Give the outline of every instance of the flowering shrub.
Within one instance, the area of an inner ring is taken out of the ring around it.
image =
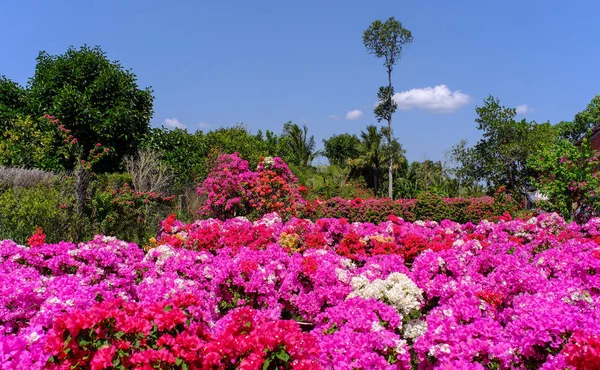
[[[297,178],[292,174],[287,165],[280,157],[268,157],[261,159],[258,165],[256,178],[254,182],[250,183],[250,197],[249,202],[252,209],[251,216],[258,218],[265,214],[275,212],[279,213],[282,217],[297,216],[300,207],[304,204]]]
[[[316,200],[306,206],[303,210],[302,216],[310,219],[329,218],[345,218],[352,222],[370,222],[375,224],[386,221],[389,215],[395,215],[407,221],[428,220],[441,221],[445,219],[463,223],[470,222],[477,223],[485,219],[498,220],[506,214],[513,215],[522,209],[522,205],[509,196],[483,197],[467,199],[463,198],[443,198],[433,195],[423,194],[417,199],[401,199],[393,201],[387,198],[354,199],[350,200],[339,198],[332,198],[324,201]]]
[[[588,369],[597,368],[600,328],[600,219],[593,218],[584,225],[566,222],[555,214],[543,214],[525,221],[517,219],[461,224],[449,221],[406,222],[396,217],[377,225],[334,219],[284,221],[274,213],[252,222],[246,219],[202,220],[187,225],[170,216],[162,222],[161,232],[145,252],[134,244],[101,235],[86,243],[46,244],[37,236],[28,248],[9,241],[0,241],[0,363],[6,369],[83,367],[88,368],[255,369],[291,368],[296,369]],[[403,258],[406,241],[418,238],[426,242],[411,252],[412,262]]]
[[[297,216],[300,208],[305,202],[300,192],[303,188],[298,184],[298,180],[291,172],[285,162],[278,157],[273,157],[262,158],[259,163],[256,172],[250,171],[247,161],[243,160],[236,154],[219,154],[216,165],[202,184],[197,188],[198,194],[206,200],[199,211],[202,216],[209,217],[214,217],[222,220],[238,216],[247,216],[255,220],[268,213],[277,212],[286,219],[292,216]]]
[[[350,370],[358,368],[369,369],[410,369],[410,358],[409,349],[406,343],[399,334],[402,328],[402,321],[393,308],[377,301],[358,298],[350,298],[339,305],[328,309],[319,317],[319,323],[315,330],[319,335],[322,350],[321,361],[327,368],[346,369]]]
[[[74,137],[70,129],[67,129],[55,116],[46,114],[42,118],[51,124],[50,125],[54,127],[56,137],[58,137],[61,144],[59,151],[64,157],[71,160],[75,159],[75,165],[79,165],[86,170],[92,170],[93,166],[110,153],[110,148],[105,146],[97,142],[89,152],[85,158],[83,155],[83,148],[79,142],[78,138]],[[74,164],[70,164],[71,167]]]
[[[175,208],[175,195],[168,196],[155,192],[144,192],[136,191],[130,187],[127,182],[118,188],[112,188],[108,186],[95,192],[92,202],[95,210],[95,220],[98,224],[97,228],[100,232],[135,241],[142,241],[151,236],[146,234],[152,225],[156,225],[161,219]]]
[[[180,369],[191,368],[258,369],[288,365],[295,369],[321,369],[314,356],[320,351],[313,335],[301,332],[295,321],[270,319],[247,307],[234,311],[220,322],[223,327],[216,328],[214,336],[210,334],[207,327],[193,316],[193,307],[197,305],[197,298],[192,295],[176,295],[173,300],[141,304],[120,299],[105,301],[85,310],[77,310],[56,319],[46,339],[46,348],[52,354],[48,362],[57,367],[89,367],[93,369],[101,369],[112,367],[123,369],[140,367]]]
[[[220,154],[216,164],[207,177],[197,189],[199,196],[205,198],[205,202],[199,211],[200,216],[214,217],[220,219],[225,219],[240,216],[244,216],[248,215],[250,211],[248,203],[248,199],[250,196],[250,185],[255,182],[256,174],[249,169],[248,162],[242,159],[236,154]]]
[[[313,369],[322,369],[317,360],[319,349],[316,338],[310,334],[301,332],[300,328],[297,322],[290,320],[273,320],[248,307],[245,307],[234,311],[227,317],[222,320],[223,327],[216,330],[217,334],[206,346],[203,351],[205,368],[234,369],[271,369],[287,368],[308,370]]]
[[[420,309],[422,305],[422,290],[416,286],[414,282],[404,274],[395,272],[388,276],[385,280],[380,279],[376,279],[372,282],[367,278],[363,276],[355,277],[352,280],[353,291],[348,297],[360,296],[367,299],[371,298],[380,300],[396,309],[403,316],[409,316],[412,312]]]

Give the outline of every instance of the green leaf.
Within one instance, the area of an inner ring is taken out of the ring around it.
[[[64,347],[66,347],[71,340],[72,338],[70,334],[69,334],[65,340],[63,346]]]
[[[270,358],[267,358],[263,364],[263,365],[262,369],[264,370],[268,370],[271,360]]]
[[[288,361],[290,358],[289,354],[283,349],[281,349],[276,355],[277,358],[283,361],[288,362]]]
[[[172,305],[167,305],[164,309],[164,311],[168,312],[172,311],[173,308]]]

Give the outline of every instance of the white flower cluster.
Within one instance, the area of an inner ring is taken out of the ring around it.
[[[144,262],[154,259],[156,259],[156,266],[160,266],[164,265],[167,260],[176,254],[176,252],[173,247],[166,245],[160,245],[156,247],[151,249],[144,258]]]
[[[340,268],[336,268],[335,270],[338,280],[344,283],[349,283],[349,279],[348,272],[345,270]]]
[[[431,356],[436,356],[440,354],[440,353],[449,354],[451,353],[451,350],[449,344],[445,343],[441,343],[431,347],[428,354]]]
[[[417,319],[415,320],[409,320],[403,327],[404,331],[403,336],[404,338],[415,339],[424,334],[427,330],[427,325],[426,321]]]
[[[254,222],[254,226],[265,225],[265,226],[270,227],[274,225],[282,222],[281,218],[276,212],[272,212],[263,216],[262,218]]]
[[[575,304],[580,301],[583,301],[589,303],[594,303],[594,301],[589,292],[584,290],[585,291],[578,291],[571,289],[569,289],[571,295],[567,297],[563,297],[563,301],[569,304]]]
[[[547,213],[545,218],[540,222],[540,226],[546,229],[549,228],[555,228],[561,226],[565,222],[563,218],[558,214],[555,212],[552,213],[548,214]]]
[[[409,278],[405,274],[394,272],[389,275],[385,280],[377,279],[371,282],[367,277],[361,275],[352,278],[351,283],[354,290],[347,298],[359,296],[366,299],[373,298],[384,302],[391,305],[400,313],[407,316],[411,311],[419,309],[423,301],[423,291]]]
[[[265,157],[263,161],[263,166],[268,169],[272,167],[274,165],[274,161],[273,157]]]

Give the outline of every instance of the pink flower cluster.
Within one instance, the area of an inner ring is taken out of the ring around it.
[[[300,208],[306,203],[301,194],[303,188],[298,183],[297,179],[289,169],[286,163],[280,157],[269,157],[261,159],[255,172],[250,170],[247,162],[235,154],[220,154],[215,166],[209,175],[197,189],[198,193],[204,202],[198,213],[203,216],[224,219],[239,216],[246,216],[256,219],[267,213],[277,212],[284,217],[298,216]]]
[[[67,367],[77,361],[90,367],[188,368],[403,369],[589,369],[598,364],[600,325],[600,218],[581,225],[566,222],[556,214],[544,214],[530,220],[482,221],[478,225],[427,221],[410,223],[394,217],[378,225],[333,219],[283,221],[272,213],[254,222],[239,218],[220,221],[211,219],[184,224],[171,217],[163,222],[161,234],[146,253],[133,244],[100,235],[88,243],[33,244],[28,248],[9,241],[0,242],[0,364],[7,369]]]

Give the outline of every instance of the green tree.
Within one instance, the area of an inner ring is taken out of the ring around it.
[[[267,156],[274,157],[278,156],[284,159],[284,161],[288,162],[287,159],[291,157],[291,153],[289,148],[287,147],[287,143],[282,138],[282,137],[273,132],[267,129],[263,135],[262,130],[258,130],[256,136],[258,140],[263,141],[267,152]]]
[[[221,153],[232,154],[238,152],[241,158],[248,161],[251,167],[255,169],[261,157],[269,156],[269,151],[265,140],[257,135],[252,135],[248,129],[240,123],[235,126],[227,128],[220,128],[206,133],[206,145],[209,150],[213,149]]]
[[[142,89],[138,87],[136,76],[129,70],[125,70],[117,61],[110,61],[100,47],[83,46],[79,50],[71,47],[62,55],[51,55],[46,52],[41,52],[38,57],[34,76],[29,80],[27,113],[33,116],[41,116],[46,113],[56,116],[78,139],[85,151],[91,150],[97,142],[111,149],[110,154],[99,165],[101,171],[112,171],[120,167],[122,158],[127,155],[134,154],[147,131],[153,112],[153,98],[150,88]]]
[[[328,159],[330,164],[340,167],[348,167],[348,161],[355,158],[359,155],[357,147],[360,141],[356,135],[344,133],[345,134],[334,135],[328,139],[323,139],[324,147],[324,154]]]
[[[176,186],[179,189],[186,186],[200,182],[208,173],[208,165],[207,161],[208,151],[206,136],[200,131],[193,134],[187,132],[187,130],[177,128],[173,130],[169,130],[163,127],[150,129],[141,145],[142,148],[149,149],[159,152],[162,160],[166,163],[175,174]]]
[[[599,155],[592,149],[588,138],[584,138],[579,146],[567,140],[561,140],[554,145],[546,147],[536,155],[530,157],[530,165],[537,171],[536,176],[532,177],[533,184],[539,189],[541,193],[547,196],[550,210],[560,212],[566,217],[574,217],[577,210],[598,210],[600,205],[600,180],[597,172],[600,164]]]
[[[579,135],[579,140],[581,140],[585,134],[597,124],[600,124],[600,95],[596,95],[591,101],[586,108],[586,109],[576,115],[573,122],[575,127],[578,131]]]
[[[373,189],[375,194],[378,195],[380,190],[382,165],[385,160],[383,137],[380,130],[374,125],[368,125],[366,131],[362,131],[360,135],[360,141],[357,146],[358,157],[350,160],[349,163],[354,168],[367,174],[367,183],[369,187]]]
[[[16,83],[10,80],[4,76],[0,75],[0,129],[4,130],[8,128],[9,122],[18,116],[23,114],[25,110],[27,99],[26,90]]]
[[[393,99],[394,90],[392,83],[392,71],[398,60],[400,60],[402,53],[404,47],[413,41],[412,33],[403,27],[402,24],[393,17],[390,17],[387,21],[383,22],[379,20],[374,21],[363,34],[363,43],[369,53],[374,54],[378,59],[383,57],[388,79],[388,85],[380,87],[378,94],[379,103],[374,112],[379,122],[383,120],[387,121],[388,125],[387,137],[388,141],[388,146],[392,146],[393,137],[392,122],[392,116],[397,108],[397,104]],[[393,198],[393,156],[389,156],[388,176],[389,180],[388,193],[389,198]]]
[[[446,197],[459,196],[459,184],[457,179],[450,177],[448,169],[445,168],[441,161],[436,161],[426,160],[422,162],[414,161],[400,170],[395,180],[395,186],[398,195],[404,198],[413,198],[422,193],[431,193]]]
[[[302,129],[298,125],[291,122],[284,123],[284,125],[282,138],[285,142],[288,148],[293,155],[293,159],[292,163],[305,167],[310,166],[315,158],[320,155],[320,152],[315,150],[316,144],[313,135],[308,136],[308,129],[305,124]]]
[[[556,126],[560,138],[568,140],[574,143],[580,142],[583,138],[595,125],[600,124],[600,95],[596,95],[582,112],[577,113],[572,121],[561,121]]]
[[[539,124],[524,120],[515,121],[516,109],[501,106],[499,100],[490,95],[485,101],[483,106],[476,108],[477,116],[476,121],[477,127],[482,133],[483,138],[472,148],[467,148],[465,140],[452,149],[452,158],[461,165],[456,172],[459,179],[468,182],[485,181],[489,187],[494,188],[505,185],[510,192],[529,182],[532,171],[527,165],[528,157],[556,141],[557,135],[556,129],[548,123]]]

